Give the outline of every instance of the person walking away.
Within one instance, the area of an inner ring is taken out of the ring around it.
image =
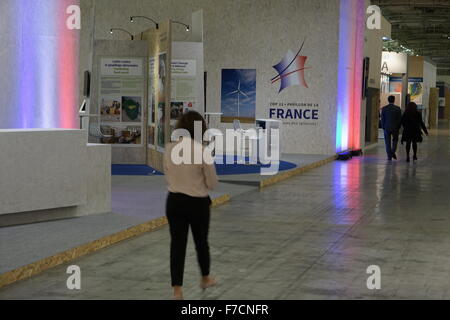
[[[397,160],[396,152],[398,144],[399,136],[399,132],[401,125],[402,112],[400,107],[394,105],[395,101],[395,96],[389,96],[388,100],[389,104],[382,108],[381,117],[382,127],[384,131],[385,143],[387,156],[389,161],[393,159]]]
[[[406,110],[402,117],[401,123],[403,127],[402,140],[402,145],[405,141],[406,143],[407,162],[410,162],[410,156],[411,144],[413,148],[413,160],[417,162],[418,143],[423,142],[422,131],[428,136],[428,131],[422,119],[422,115],[418,110],[417,104],[411,101],[407,106]]]
[[[164,156],[164,172],[169,192],[166,203],[166,215],[168,219],[171,239],[170,250],[170,260],[171,282],[173,289],[174,299],[183,300],[183,281],[185,260],[189,226],[192,232],[202,277],[199,286],[204,290],[217,284],[216,278],[210,276],[210,256],[208,240],[211,200],[207,191],[214,189],[218,182],[215,165],[206,163],[203,154],[204,148],[202,143],[194,140],[194,122],[202,122],[202,138],[206,130],[206,122],[200,114],[195,111],[191,111],[182,115],[177,124],[176,129],[183,129],[188,131],[191,137],[181,137],[179,141],[167,144]],[[173,161],[174,157],[184,158],[180,152],[179,143],[187,144],[191,149],[190,159],[185,163],[178,164],[179,161]],[[194,151],[199,149],[202,153],[200,157],[202,160],[200,164],[194,164]],[[178,148],[172,152],[176,146]]]

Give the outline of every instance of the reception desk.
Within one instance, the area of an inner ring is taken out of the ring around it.
[[[79,130],[54,129],[50,130],[42,129],[8,130],[2,129],[0,135],[0,226],[26,223],[100,213],[111,212],[111,149],[110,145],[87,144],[87,135],[85,131]]]

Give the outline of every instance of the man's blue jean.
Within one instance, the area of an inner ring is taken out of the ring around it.
[[[389,158],[393,158],[392,157],[396,152],[398,144],[399,136],[399,131],[397,130],[386,130],[385,128],[384,132],[386,149],[386,152]]]

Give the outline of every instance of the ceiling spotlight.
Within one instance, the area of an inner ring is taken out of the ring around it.
[[[156,29],[159,29],[159,24],[154,20],[148,17],[144,16],[131,16],[130,18],[130,22],[133,23],[134,23],[134,19],[137,18],[142,18],[148,20],[152,22],[156,25]]]
[[[111,34],[114,34],[114,31],[121,31],[126,33],[130,35],[132,41],[133,39],[134,41],[134,36],[128,31],[124,29],[120,28],[111,28],[110,31]]]
[[[189,32],[190,30],[190,26],[186,24],[176,21],[172,21],[174,20],[170,21],[174,23],[180,24],[186,27],[186,32]]]

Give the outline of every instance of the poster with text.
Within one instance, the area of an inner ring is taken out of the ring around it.
[[[145,88],[144,87],[144,61],[140,58],[109,58],[105,57],[100,59],[99,96],[99,104],[100,124],[102,132],[105,137],[100,140],[104,143],[122,145],[139,146],[142,141],[141,137],[143,122],[143,105]]]
[[[142,59],[138,58],[101,58],[101,70],[100,72],[102,76],[118,76],[120,77],[125,76],[129,76],[142,77],[143,73],[143,66]]]
[[[235,120],[238,120],[242,123],[255,123],[256,101],[256,69],[222,69],[222,75],[221,100],[221,111],[222,115],[221,120],[224,123],[231,123]]]
[[[197,67],[196,60],[172,60],[171,71],[172,82],[171,85],[171,101],[177,102],[180,101],[195,103],[196,99],[196,95],[197,87],[196,83]]]

